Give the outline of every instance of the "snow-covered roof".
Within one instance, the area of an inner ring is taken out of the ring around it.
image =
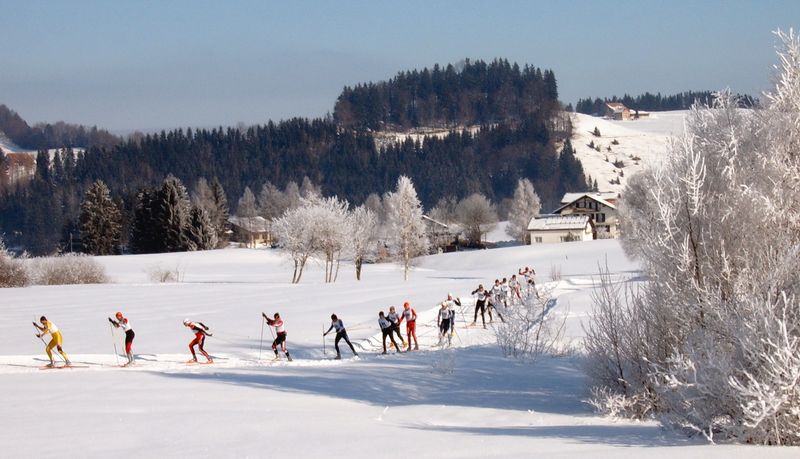
[[[260,216],[250,217],[244,217],[232,216],[227,220],[232,224],[253,233],[263,233],[268,231],[269,223],[267,220]]]
[[[606,106],[615,112],[621,112],[627,109],[627,108],[624,104],[617,102],[608,102],[607,101]]]
[[[563,215],[547,214],[534,217],[529,223],[528,228],[529,231],[545,231],[568,230],[581,230],[585,229],[590,220],[589,216],[585,214],[569,215]]]
[[[561,205],[570,204],[585,196],[589,197],[610,207],[615,208],[615,205],[610,201],[616,201],[619,197],[619,193],[615,192],[571,192],[569,193],[565,193],[561,200]]]

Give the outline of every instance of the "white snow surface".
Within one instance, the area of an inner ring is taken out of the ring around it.
[[[646,166],[660,162],[666,157],[669,138],[684,134],[684,123],[688,110],[651,112],[649,117],[636,120],[611,120],[578,113],[573,114],[573,137],[571,141],[586,174],[597,180],[599,191],[621,191],[624,187],[627,179]],[[623,160],[624,166],[621,170],[613,164],[617,160]],[[591,142],[601,147],[599,152],[587,146]],[[600,132],[601,137],[596,137],[592,134],[596,126]],[[614,179],[620,177],[620,185],[609,183]],[[619,145],[611,144],[616,139]],[[623,176],[618,176],[622,169]],[[635,157],[642,158],[636,162]],[[611,151],[606,150],[610,145]]]
[[[538,283],[553,287],[557,302],[550,315],[567,317],[566,339],[580,340],[590,307],[590,294],[598,264],[606,262],[616,278],[638,280],[638,265],[625,257],[616,240],[501,248],[422,257],[405,283],[401,268],[387,264],[365,264],[361,283],[355,280],[352,265],[343,265],[336,283],[324,285],[322,267],[311,266],[299,285],[290,285],[291,268],[276,250],[232,249],[204,252],[99,258],[113,280],[111,284],[0,289],[0,408],[2,457],[289,457],[293,458],[454,457],[560,458],[573,457],[661,458],[684,457],[798,457],[798,448],[767,448],[735,445],[713,446],[660,426],[656,421],[636,422],[599,417],[583,402],[587,390],[580,355],[546,359],[534,365],[504,358],[494,344],[492,328],[465,328],[472,312],[471,290],[528,265],[538,270]],[[402,354],[379,355],[377,312],[409,301],[421,316],[418,325],[421,351]],[[40,315],[47,315],[64,333],[64,347],[79,368],[39,371],[47,359],[30,322]],[[452,349],[436,348],[435,307],[450,291],[465,300]],[[106,317],[123,310],[135,329],[136,367],[118,368],[112,343],[121,349],[121,335],[112,332]],[[184,317],[210,325],[212,334],[205,345],[217,362],[211,365],[185,365],[191,333],[181,324]],[[354,360],[343,347],[344,361],[334,361],[330,334],[324,352],[321,333],[333,312],[343,320],[362,357]],[[271,361],[271,332],[261,328],[260,312],[277,312],[284,318],[294,362]],[[178,269],[182,282],[154,285],[147,273],[156,269]],[[552,267],[560,267],[562,279],[556,283],[547,279]],[[259,360],[259,340],[263,330],[264,347]]]

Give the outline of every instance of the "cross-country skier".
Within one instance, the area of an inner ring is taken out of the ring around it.
[[[479,310],[481,315],[483,328],[486,329],[485,317],[486,307],[486,303],[488,299],[489,294],[481,283],[476,290],[472,291],[472,295],[476,296],[476,300],[474,314],[474,318],[471,326],[476,325],[477,317]],[[491,320],[491,314],[490,317]]]
[[[396,312],[396,308],[390,305],[389,312],[386,317],[392,324],[392,333],[396,334],[400,340],[403,348],[405,348],[406,344],[405,339],[404,339],[400,330],[400,315]],[[400,347],[398,350],[402,350]]]
[[[509,287],[511,291],[511,297],[512,303],[517,301],[517,300],[521,301],[521,285],[517,278],[517,274],[514,274],[509,281]]]
[[[209,328],[204,324],[200,322],[194,323],[187,318],[183,322],[184,326],[191,329],[191,331],[195,334],[195,338],[189,344],[189,348],[192,354],[193,359],[187,363],[197,362],[197,358],[195,353],[194,346],[197,345],[199,350],[207,359],[208,363],[213,363],[213,359],[211,357],[204,349],[205,336],[212,336],[212,334],[208,332]]]
[[[490,322],[493,322],[492,309],[496,312],[501,321],[505,321],[504,320],[500,312],[495,306],[498,305],[502,302],[502,288],[499,279],[495,279],[495,283],[489,292],[487,312],[488,312],[490,318]]]
[[[452,335],[448,333],[451,328],[451,323],[452,310],[448,308],[448,303],[443,301],[440,305],[440,309],[437,316],[437,325],[439,329],[439,340],[438,344],[441,345],[446,337],[449,345],[451,342]]]
[[[538,299],[539,297],[538,290],[536,289],[535,278],[536,273],[534,269],[526,266],[524,269],[519,269],[519,274],[525,278],[525,282],[527,290],[527,296],[530,296],[531,292],[535,294]]]
[[[455,331],[456,311],[455,306],[461,307],[461,302],[459,298],[454,298],[452,293],[448,293],[447,299],[446,301],[448,308],[451,312],[451,320],[450,324],[451,326],[450,331],[451,339]]]
[[[345,328],[342,320],[338,318],[336,314],[331,314],[331,325],[327,331],[322,335],[325,336],[333,329],[337,330],[336,331],[335,342],[336,355],[335,359],[341,359],[341,356],[339,346],[339,342],[342,338],[347,343],[356,358],[358,355],[349,339]]]
[[[109,322],[116,328],[121,328],[125,333],[125,350],[128,361],[124,366],[130,365],[134,363],[134,358],[132,352],[132,344],[135,334],[129,321],[120,311],[115,314],[116,320],[108,318]]]
[[[503,304],[506,309],[508,306],[508,300],[510,296],[510,289],[507,278],[503,278],[503,279],[500,285],[500,294],[501,300]]]
[[[66,353],[62,348],[63,338],[59,328],[52,322],[48,320],[45,316],[41,316],[40,320],[41,326],[35,322],[32,324],[41,332],[36,335],[39,339],[40,338],[49,333],[51,335],[51,339],[46,348],[46,352],[50,361],[50,363],[46,366],[51,368],[55,366],[52,350],[55,347],[61,356],[64,358],[66,366],[70,366],[71,363]]]
[[[419,350],[416,332],[416,323],[417,315],[415,310],[411,308],[409,303],[405,302],[403,311],[401,314],[399,324],[405,319],[406,321],[407,342],[408,344],[407,351],[411,351],[412,336],[414,343],[414,350]]]
[[[285,354],[288,361],[293,361],[288,351],[286,343],[286,338],[287,334],[284,326],[284,322],[278,313],[274,313],[274,318],[270,319],[267,315],[262,312],[263,317],[269,326],[275,327],[276,337],[272,344],[272,348],[275,354],[275,360],[279,359],[278,348],[279,344],[282,350]]]
[[[382,332],[382,338],[383,350],[382,354],[387,354],[386,339],[388,336],[398,353],[403,351],[398,345],[394,338],[394,324],[385,316],[383,311],[379,311],[379,317],[378,322]]]

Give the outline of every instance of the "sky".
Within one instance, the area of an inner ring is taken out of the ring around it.
[[[316,117],[330,113],[343,86],[388,79],[400,71],[458,62],[465,58],[491,60],[498,57],[555,71],[561,101],[573,104],[582,97],[727,88],[756,95],[770,88],[777,42],[772,30],[800,27],[800,1],[675,0],[667,1],[273,1],[74,1],[0,0],[0,102],[15,110],[30,123],[64,121],[108,128],[116,133],[190,126],[205,127],[263,123],[297,116]]]

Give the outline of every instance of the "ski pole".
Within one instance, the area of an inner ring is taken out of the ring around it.
[[[260,337],[259,354],[259,362],[261,359],[263,344],[263,338],[264,324],[265,320],[262,320],[261,323],[261,333]],[[263,319],[263,315],[264,313],[262,311],[262,319]]]
[[[112,341],[114,348],[114,353],[116,360],[116,362],[118,366],[120,365],[119,361],[119,357],[115,339],[114,338],[114,332],[113,325],[109,322],[110,331],[111,333]]]
[[[323,322],[322,327],[323,333],[322,337],[323,345],[323,352],[325,356],[327,355],[326,350],[326,343],[324,331],[325,331],[325,325]]]

